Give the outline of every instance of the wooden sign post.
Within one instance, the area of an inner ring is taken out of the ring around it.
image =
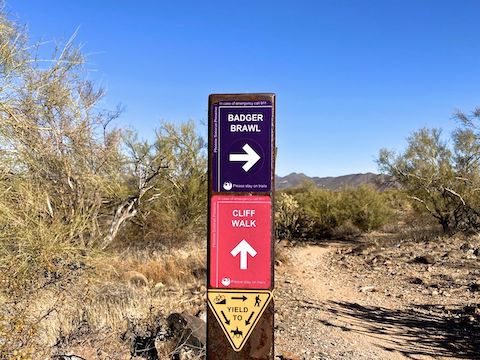
[[[208,223],[207,360],[274,359],[274,303],[273,299],[274,281],[274,255],[273,244],[274,222],[274,198],[275,94],[215,94],[209,96],[209,148]]]

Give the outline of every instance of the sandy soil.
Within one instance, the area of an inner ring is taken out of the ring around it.
[[[480,262],[473,254],[473,248],[452,255],[451,249],[434,244],[414,244],[415,253],[410,251],[409,244],[390,244],[388,248],[347,243],[331,243],[322,245],[291,247],[285,249],[289,260],[277,266],[276,273],[277,290],[276,299],[276,353],[280,359],[419,359],[480,359],[480,335],[478,307],[471,305],[480,303],[479,291],[472,290],[472,280],[469,276],[474,278]],[[432,254],[434,264],[424,264],[416,252]],[[446,267],[452,274],[448,282],[434,281],[437,275],[442,275]],[[458,262],[465,253],[467,264],[463,270],[446,265]],[[455,249],[463,246],[460,242],[447,245]]]

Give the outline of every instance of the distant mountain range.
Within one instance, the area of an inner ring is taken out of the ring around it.
[[[382,174],[366,173],[355,174],[333,177],[310,177],[302,173],[292,173],[283,177],[277,176],[275,177],[276,185],[276,189],[283,189],[296,187],[307,181],[308,182],[313,181],[317,187],[332,190],[336,190],[348,187],[356,188],[357,187],[365,184],[370,185],[381,191],[392,188],[399,188],[398,184],[393,181],[391,176]]]

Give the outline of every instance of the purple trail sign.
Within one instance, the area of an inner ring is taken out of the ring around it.
[[[211,104],[211,113],[213,118],[212,149],[212,187],[214,192],[261,192],[266,193],[272,191],[272,157],[273,151],[272,147],[273,121],[273,101],[263,100],[251,101],[221,101]]]

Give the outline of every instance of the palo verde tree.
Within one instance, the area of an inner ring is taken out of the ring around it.
[[[119,115],[119,110],[106,111],[98,105],[105,93],[88,80],[84,58],[72,40],[54,49],[52,58],[40,59],[37,47],[29,45],[26,33],[0,13],[0,273],[7,274],[9,269],[14,272],[35,275],[32,266],[38,261],[40,267],[54,265],[53,259],[67,259],[66,253],[78,253],[79,249],[106,248],[114,239],[123,225],[136,215],[143,200],[153,196],[151,184],[164,168],[163,162],[156,156],[137,157],[125,150],[122,131],[110,128],[109,123]]]
[[[476,230],[480,230],[480,130],[479,126],[480,116],[480,108],[478,108],[470,114],[466,114],[461,112],[456,112],[456,118],[460,121],[461,127],[456,130],[453,135],[454,147],[454,160],[456,176],[457,194],[458,200],[462,203],[464,210],[464,227]]]
[[[126,236],[131,240],[143,240],[157,244],[174,243],[179,244],[184,240],[190,239],[194,236],[205,232],[206,209],[207,173],[206,144],[203,138],[197,134],[194,123],[190,121],[179,125],[168,123],[163,123],[156,133],[156,139],[152,146],[144,144],[139,147],[137,141],[129,142],[131,149],[138,153],[150,153],[150,162],[157,163],[155,170],[160,166],[166,167],[161,175],[150,181],[151,193],[138,215],[132,223]]]
[[[406,149],[403,153],[397,154],[385,149],[381,149],[378,161],[379,166],[382,171],[395,177],[403,186],[411,199],[420,205],[441,225],[445,233],[453,233],[460,230],[480,230],[479,204],[479,190],[480,181],[479,176],[480,138],[475,123],[479,117],[480,111],[476,110],[471,116],[458,112],[456,116],[460,121],[460,127],[451,134],[451,146],[441,138],[441,131],[437,129],[422,129],[412,134],[407,140],[408,144]]]

